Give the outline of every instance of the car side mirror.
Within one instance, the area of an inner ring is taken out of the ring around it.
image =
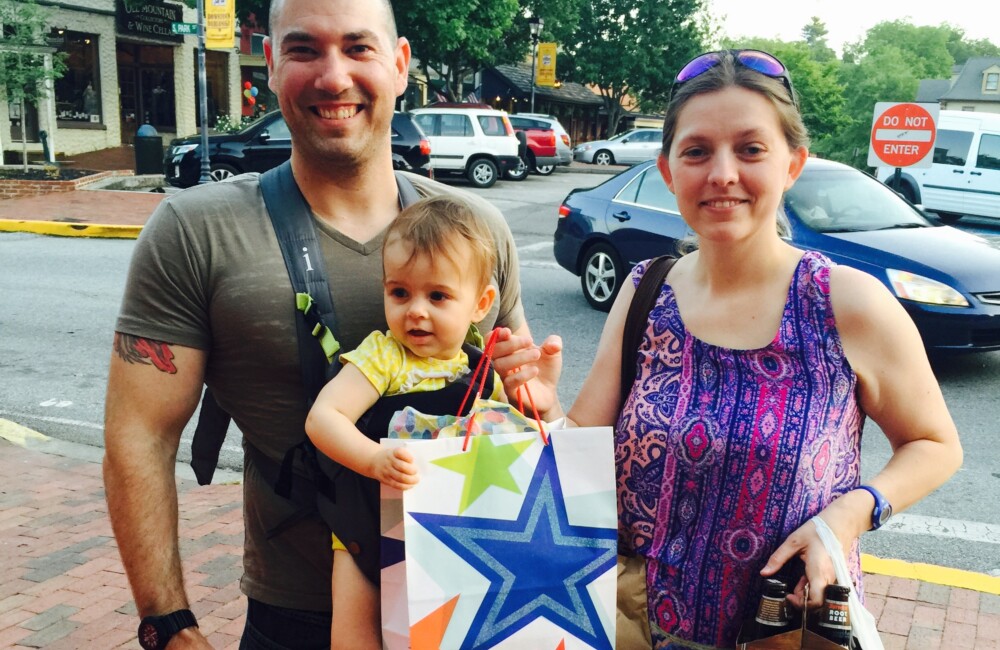
[[[262,143],[267,143],[270,139],[270,135],[268,130],[264,130],[258,136],[258,140]]]
[[[630,138],[624,138],[622,141],[623,144],[628,143],[630,140]]]

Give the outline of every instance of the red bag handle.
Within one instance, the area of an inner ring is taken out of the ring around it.
[[[477,397],[481,397],[485,386],[485,382],[491,367],[494,349],[499,336],[499,328],[494,328],[491,332],[484,347],[483,353],[474,371],[468,388],[461,404],[458,415],[463,411],[478,377],[479,381],[477,392]],[[524,391],[527,395],[544,444],[549,444],[544,428],[528,386],[524,385]],[[472,414],[469,418],[462,450],[466,452],[471,436],[473,419],[476,415]],[[518,411],[524,412],[520,385],[516,392],[518,400]]]

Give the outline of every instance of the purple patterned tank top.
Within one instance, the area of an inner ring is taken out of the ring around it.
[[[650,315],[638,356],[636,379],[615,429],[620,550],[647,558],[648,611],[656,647],[666,647],[676,639],[717,647],[734,647],[742,620],[754,609],[760,584],[759,572],[774,549],[795,529],[859,482],[860,438],[864,418],[855,396],[856,376],[846,360],[834,320],[829,293],[830,261],[817,252],[806,252],[796,267],[777,334],[768,346],[753,350],[726,349],[708,344],[688,333],[679,313],[672,288],[666,282]],[[860,561],[856,542],[846,558],[860,589]],[[648,265],[642,262],[631,274],[636,285]]]

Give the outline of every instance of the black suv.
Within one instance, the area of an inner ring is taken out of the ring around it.
[[[291,152],[290,132],[280,112],[274,111],[263,116],[236,133],[211,135],[208,139],[210,167],[213,180],[220,180],[246,172],[265,172],[289,159]],[[393,164],[395,168],[430,176],[430,143],[410,115],[397,112],[393,116],[391,129]],[[200,135],[173,139],[165,150],[163,166],[166,181],[173,186],[184,188],[197,184],[201,175]]]

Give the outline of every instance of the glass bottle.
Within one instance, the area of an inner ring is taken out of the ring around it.
[[[825,601],[816,624],[816,632],[825,638],[845,648],[851,648],[851,624],[848,603],[850,591],[849,587],[832,584],[826,587],[824,593]]]
[[[764,579],[761,591],[761,595],[754,621],[753,640],[765,638],[790,631],[792,627],[789,618],[786,600],[787,592],[787,584],[781,580],[773,578]]]

